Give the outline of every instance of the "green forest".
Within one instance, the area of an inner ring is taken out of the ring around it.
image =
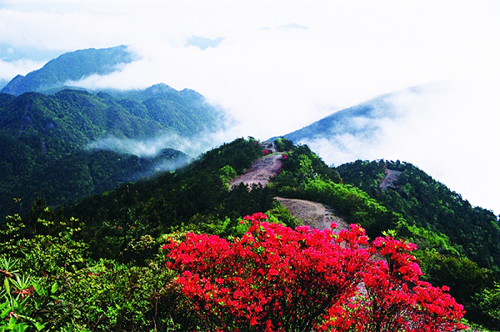
[[[276,139],[274,144],[283,156],[281,170],[266,187],[256,186],[249,188],[242,184],[229,190],[230,181],[245,172],[255,160],[267,153],[257,140],[241,138],[204,153],[187,166],[133,182],[124,183],[115,189],[85,198],[77,203],[60,208],[50,207],[42,200],[37,200],[26,213],[19,206],[19,199],[13,200],[12,213],[7,217],[0,232],[0,269],[3,280],[2,329],[15,331],[34,330],[78,331],[159,331],[200,330],[204,319],[175,282],[176,272],[166,267],[166,259],[161,247],[169,243],[169,239],[184,240],[188,232],[216,235],[229,241],[237,241],[247,230],[243,217],[258,212],[264,212],[271,222],[293,227],[301,225],[302,221],[293,217],[274,197],[297,198],[325,203],[349,223],[359,224],[371,240],[382,234],[415,243],[418,249],[414,253],[426,280],[437,286],[449,286],[451,295],[465,307],[467,323],[471,326],[482,326],[481,330],[498,330],[500,324],[499,221],[491,212],[471,205],[465,200],[411,164],[385,161],[359,161],[331,168],[305,145],[296,146],[286,139]],[[383,191],[380,187],[388,169],[400,171],[396,181]],[[44,187],[53,180],[47,179],[35,183]],[[75,167],[85,167],[75,161]]]
[[[111,145],[106,148],[91,148],[99,141],[106,138],[139,140],[170,135],[186,138],[192,138],[221,129],[220,111],[206,104],[202,96],[191,90],[175,91],[162,83],[148,89],[121,93],[111,91],[107,93],[101,92],[94,94],[86,91],[64,90],[52,95],[29,92],[16,97],[0,92],[0,167],[2,174],[0,181],[0,216],[21,212],[27,212],[35,199],[42,198],[51,206],[67,206],[89,196],[115,188],[124,183],[138,180],[141,176],[149,176],[158,168],[174,168],[187,162],[192,158],[168,146],[155,156],[140,156],[129,152],[115,151]],[[14,199],[22,201],[14,204]]]

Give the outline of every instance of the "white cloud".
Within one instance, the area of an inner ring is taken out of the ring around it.
[[[20,5],[12,1],[0,8],[0,43],[14,45],[31,45],[43,48],[67,51],[91,47],[106,47],[127,44],[143,59],[123,67],[123,71],[104,77],[91,77],[82,84],[97,87],[139,88],[162,82],[176,89],[191,88],[215,101],[230,112],[240,124],[233,132],[239,136],[249,135],[262,139],[284,134],[300,128],[338,109],[351,106],[380,94],[434,81],[460,82],[455,89],[439,95],[427,94],[426,98],[402,100],[400,104],[411,111],[408,121],[385,126],[384,143],[375,149],[365,149],[347,136],[342,141],[362,159],[387,158],[406,160],[418,166],[463,195],[474,203],[500,211],[493,199],[498,196],[491,188],[499,187],[499,175],[477,170],[472,177],[468,171],[477,167],[477,162],[498,163],[498,135],[493,128],[499,114],[498,85],[500,74],[500,21],[498,17],[500,2],[492,1],[292,1],[279,0],[242,2],[238,1],[149,0],[145,1],[77,1],[39,2],[35,5]],[[187,38],[193,35],[212,39],[226,37],[217,47],[201,51],[197,46],[185,47]],[[473,199],[474,193],[482,190],[491,197]],[[284,26],[304,26],[308,29],[279,28]]]
[[[328,163],[337,165],[358,159],[370,160],[379,159],[400,160],[412,163],[455,191],[460,193],[473,204],[499,212],[500,207],[495,190],[500,186],[500,178],[496,172],[495,166],[500,164],[500,132],[497,127],[500,122],[500,116],[497,111],[500,107],[500,83],[493,84],[473,85],[468,82],[462,82],[451,85],[440,85],[419,93],[403,93],[390,100],[400,116],[393,120],[385,119],[378,121],[381,129],[375,139],[367,141],[346,134],[331,140],[323,139],[312,141],[304,141]]]
[[[0,60],[0,80],[6,80],[10,81],[14,77],[19,74],[21,75],[25,75],[30,72],[38,69],[42,67],[43,63],[33,61],[29,60],[19,60],[11,62],[4,61]]]
[[[226,133],[221,132],[201,135],[188,140],[175,134],[171,133],[160,134],[153,138],[145,139],[118,138],[113,136],[100,139],[87,145],[86,149],[107,150],[134,155],[140,157],[156,157],[163,149],[170,148],[181,151],[194,158],[198,157],[202,153],[226,141]]]

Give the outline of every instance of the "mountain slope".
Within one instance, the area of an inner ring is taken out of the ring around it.
[[[366,192],[392,210],[403,215],[406,220],[411,224],[445,234],[449,237],[451,241],[458,245],[458,249],[464,253],[472,260],[487,268],[500,267],[500,231],[499,220],[492,212],[478,207],[474,207],[457,193],[452,191],[443,184],[438,182],[421,170],[409,163],[383,161],[359,161],[342,165],[336,168],[345,182],[353,184]],[[381,186],[391,171],[397,171],[401,172],[391,186],[385,188]]]
[[[188,161],[189,157],[179,151],[172,150],[183,140],[193,140],[222,129],[224,124],[223,112],[208,104],[203,96],[192,90],[186,89],[178,91],[164,84],[158,84],[144,90],[121,91],[117,90],[93,91],[66,89],[67,82],[80,80],[92,75],[105,75],[117,70],[120,66],[135,60],[125,45],[103,49],[89,49],[66,53],[49,62],[42,68],[24,76],[17,76],[3,88],[0,94],[0,170],[4,177],[0,181],[0,216],[10,212],[13,200],[21,199],[22,211],[28,208],[36,197],[42,196],[50,205],[67,204],[89,195],[113,188],[124,182],[135,180],[141,175],[149,175],[155,170],[169,170]],[[145,151],[143,141],[156,142],[154,151]],[[98,153],[94,153],[101,150],[110,150]],[[103,172],[105,167],[110,173]],[[83,179],[77,179],[79,173]]]
[[[60,210],[54,217],[65,221],[70,217],[78,217],[82,230],[78,237],[87,243],[93,257],[139,262],[146,265],[156,252],[164,233],[181,239],[187,231],[214,234],[229,238],[241,235],[245,227],[239,222],[242,216],[259,211],[268,213],[270,221],[279,221],[293,227],[300,223],[292,214],[304,219],[312,217],[316,220],[305,220],[317,228],[316,221],[324,228],[334,217],[326,212],[325,205],[346,223],[358,223],[367,230],[367,234],[372,240],[383,232],[417,243],[419,250],[414,253],[419,260],[428,280],[437,286],[447,285],[452,287],[451,294],[466,306],[468,318],[480,322],[488,322],[492,317],[485,317],[475,298],[475,294],[488,291],[500,277],[496,273],[498,266],[482,267],[474,260],[482,257],[475,256],[455,240],[454,234],[473,234],[484,242],[469,241],[469,246],[484,255],[494,255],[495,243],[488,242],[494,231],[477,226],[490,222],[488,213],[478,208],[472,209],[475,214],[468,214],[459,209],[460,205],[447,204],[445,190],[426,180],[425,172],[414,172],[407,164],[396,163],[386,166],[401,172],[395,181],[382,192],[380,185],[386,175],[384,164],[366,162],[365,168],[349,164],[336,168],[329,167],[305,145],[293,146],[280,139],[276,144],[282,167],[266,186],[254,184],[250,190],[243,183],[231,188],[230,182],[251,170],[266,154],[258,142],[252,139],[239,139],[207,152],[186,167],[133,183],[125,184],[113,190],[84,199],[80,203]],[[414,190],[405,189],[409,203],[417,206],[417,211],[405,210],[405,215],[397,213],[399,205],[383,204],[372,195],[371,190],[387,193],[398,191],[405,176],[413,177],[413,172],[423,185],[411,185]],[[430,207],[443,206],[460,216],[466,222],[444,226],[432,213],[417,216],[422,204]],[[28,229],[38,221],[37,211],[45,211],[42,205],[37,205],[23,221]],[[305,210],[311,214],[296,214],[299,204]],[[355,186],[361,186],[366,182],[367,190],[372,196]],[[283,205],[278,204],[274,197],[279,197]],[[417,217],[425,219],[417,223]],[[355,182],[359,176],[362,182]]]
[[[29,73],[25,76],[18,75],[7,84],[0,92],[18,95],[27,92],[41,92],[63,88],[67,81],[77,81],[94,74],[101,75],[108,74],[116,70],[118,65],[131,62],[134,58],[128,51],[126,46],[119,46],[105,49],[90,49],[80,50],[64,54],[55,59],[50,61],[40,69]]]
[[[92,151],[82,151],[89,147],[114,150],[111,143],[100,144],[106,138],[142,140],[171,135],[188,139],[221,129],[221,113],[204,102],[204,97],[189,89],[179,92],[163,84],[142,92],[133,92],[143,97],[136,100],[115,97],[103,92],[93,94],[83,91],[63,90],[53,95],[30,92],[16,97],[8,94],[0,94],[0,169],[3,175],[0,185],[0,214],[9,213],[13,198],[22,198],[24,209],[29,208],[33,200],[41,195],[51,204],[64,204],[115,187],[119,184],[137,179],[138,174],[144,175],[151,174],[151,169],[171,169],[175,166],[186,162],[189,158],[180,152],[172,150],[173,146],[162,146],[168,149],[156,156],[144,157],[107,152],[94,156]],[[94,167],[107,167],[109,174],[96,178],[89,175],[95,172]],[[58,170],[56,177],[46,179],[54,170]],[[58,183],[53,178],[65,179]],[[114,164],[109,164],[110,160],[115,160]],[[78,180],[79,172],[83,178]],[[108,184],[103,186],[98,181]]]
[[[389,119],[395,119],[398,115],[397,111],[393,106],[389,100],[395,95],[391,94],[386,94],[358,105],[332,113],[332,114],[303,128],[288,134],[284,135],[284,137],[296,143],[324,138],[331,140],[336,140],[338,144],[342,144],[340,138],[345,135],[350,135],[366,141],[372,139],[378,132],[380,128],[378,120]]]

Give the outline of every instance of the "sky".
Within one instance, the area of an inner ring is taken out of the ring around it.
[[[95,1],[6,1],[0,1],[0,83],[39,68],[51,59],[63,53],[88,48],[101,48],[125,45],[139,58],[111,75],[90,77],[77,85],[95,88],[143,88],[162,82],[178,90],[189,88],[202,94],[212,103],[225,109],[236,120],[232,130],[219,136],[219,140],[231,140],[236,137],[251,136],[263,140],[299,129],[335,111],[355,105],[380,95],[414,86],[425,85],[431,87],[421,94],[403,93],[394,98],[394,104],[404,115],[394,122],[382,123],[383,133],[370,145],[346,136],[343,151],[327,141],[307,142],[329,164],[338,164],[359,159],[399,159],[414,164],[476,205],[500,213],[500,176],[497,172],[500,164],[500,36],[500,1],[356,1],[233,0]]]

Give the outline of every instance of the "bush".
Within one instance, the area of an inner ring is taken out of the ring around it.
[[[416,260],[409,252],[415,249],[414,245],[396,240],[389,236],[381,237],[369,244],[362,228],[352,224],[349,231],[341,231],[338,235],[329,230],[315,230],[303,225],[294,230],[277,223],[266,222],[267,217],[260,212],[244,218],[252,224],[242,238],[228,241],[217,236],[188,233],[184,242],[173,241],[163,247],[171,261],[166,265],[179,273],[176,281],[203,319],[202,330],[287,331],[331,330],[342,331],[447,331],[466,328],[459,322],[463,315],[463,308],[447,293],[448,287],[437,288],[419,279],[422,274]],[[377,253],[386,259],[375,261],[372,257]],[[365,285],[364,290],[359,286],[361,282]]]

